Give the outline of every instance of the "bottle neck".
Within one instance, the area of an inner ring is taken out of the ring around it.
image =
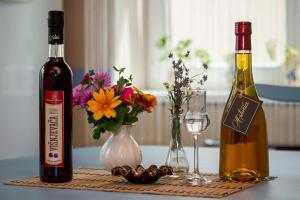
[[[235,63],[236,67],[235,72],[235,86],[238,91],[244,93],[252,92],[253,88],[255,90],[252,72],[252,58],[251,51],[249,50],[237,50],[235,56]]]
[[[64,57],[64,53],[63,36],[63,26],[50,26],[48,29],[48,35],[49,53],[49,57],[52,58],[62,58]]]
[[[49,58],[63,58],[64,56],[64,45],[62,44],[49,44]]]
[[[236,48],[235,46],[236,51],[251,51],[252,47],[251,46],[251,35],[249,34],[238,34],[240,35],[236,35]]]

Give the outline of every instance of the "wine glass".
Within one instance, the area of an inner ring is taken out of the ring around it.
[[[208,115],[206,111],[206,90],[201,89],[197,88],[199,89],[193,89],[191,95],[188,97],[187,102],[187,111],[184,117],[184,122],[186,127],[188,131],[192,134],[194,143],[194,171],[190,174],[189,174],[187,178],[188,182],[192,184],[193,185],[200,185],[207,184],[211,182],[211,180],[209,180],[205,177],[200,174],[198,166],[198,136],[202,134],[207,128],[209,125],[210,121],[208,117]]]

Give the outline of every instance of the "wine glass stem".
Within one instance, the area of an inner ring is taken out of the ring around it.
[[[198,159],[198,136],[197,134],[193,134],[194,148],[194,174],[199,174],[199,170],[198,168],[199,164]]]

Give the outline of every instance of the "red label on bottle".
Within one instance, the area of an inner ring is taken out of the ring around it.
[[[63,114],[64,112],[64,91],[45,91],[45,148],[45,166],[52,167],[64,167],[64,140],[63,142],[64,134],[64,128],[63,124],[64,118]]]

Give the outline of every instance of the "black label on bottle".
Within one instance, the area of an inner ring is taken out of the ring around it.
[[[63,28],[61,27],[50,27],[48,31],[48,44],[63,44]]]
[[[255,118],[257,112],[261,106],[262,105],[262,101],[254,99],[244,94],[238,93],[234,96],[234,97],[233,101],[229,110],[227,114],[224,119],[223,124],[224,125],[230,128],[243,134],[247,135],[250,128]]]

